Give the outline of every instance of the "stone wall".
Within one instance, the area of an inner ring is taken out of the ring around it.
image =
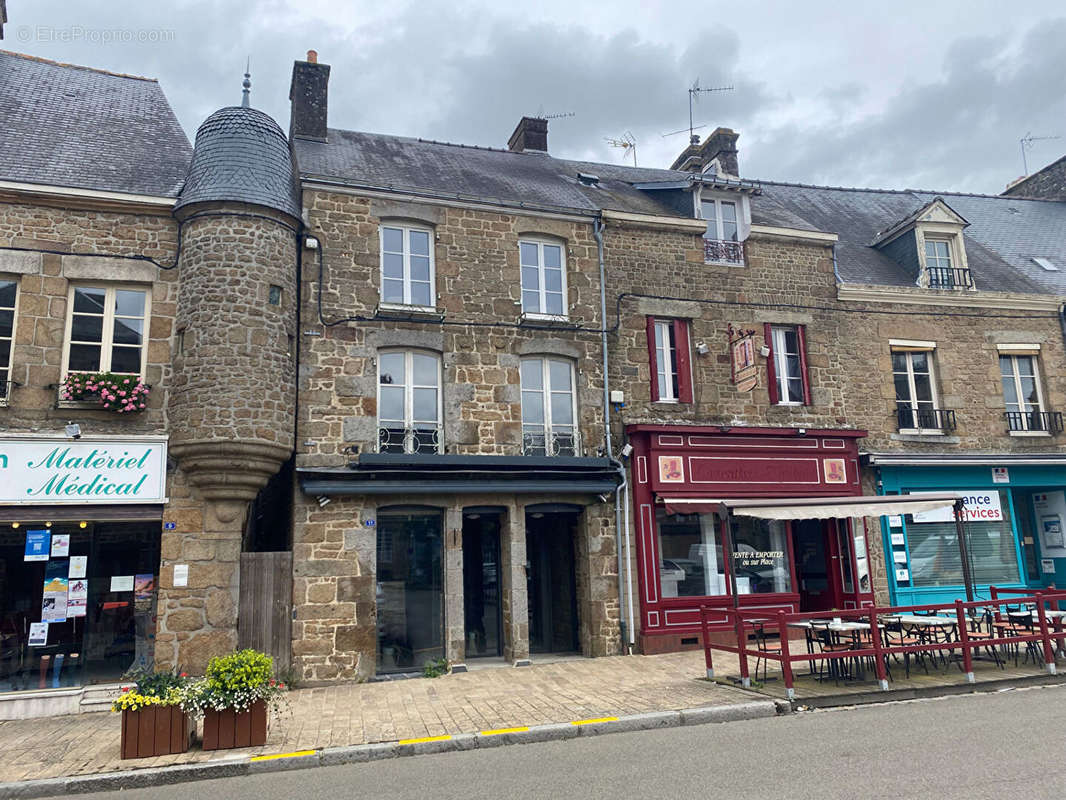
[[[0,428],[11,431],[60,430],[69,419],[80,423],[86,433],[114,435],[156,433],[164,430],[166,397],[171,378],[170,356],[178,289],[177,270],[162,270],[146,262],[115,258],[121,255],[145,255],[165,265],[173,264],[177,240],[177,224],[168,216],[56,208],[25,203],[0,203],[0,279],[18,280],[18,312],[11,363],[11,379],[22,385],[13,387],[7,407],[0,407]],[[70,281],[93,286],[119,282],[141,284],[151,289],[151,318],[148,329],[146,381],[152,388],[146,412],[120,416],[107,411],[94,409],[96,404],[68,404],[58,409],[56,385],[62,378],[62,356]],[[28,253],[3,250],[4,246],[59,251],[55,253]],[[89,257],[76,256],[72,253],[87,253]]]
[[[1059,200],[1066,200],[1066,156],[1056,161],[1015,184],[1008,187],[1002,194],[1012,196]]]

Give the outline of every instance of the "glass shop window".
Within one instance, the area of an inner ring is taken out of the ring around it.
[[[79,522],[30,522],[4,523],[0,531],[0,691],[34,690],[118,681],[132,666],[153,664],[156,626],[156,594],[159,560],[160,527],[158,522],[119,523],[87,522],[83,528]]]

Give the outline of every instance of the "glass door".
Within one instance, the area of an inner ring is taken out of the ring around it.
[[[464,513],[463,535],[464,614],[467,658],[501,656],[502,636],[501,593],[499,579],[501,517],[499,513],[474,513]]]
[[[377,584],[378,672],[417,672],[429,661],[443,657],[443,648],[442,513],[435,509],[381,509],[377,518]]]

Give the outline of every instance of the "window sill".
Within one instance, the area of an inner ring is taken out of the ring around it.
[[[69,410],[83,410],[90,411],[94,410],[109,411],[111,409],[104,409],[102,405],[95,400],[57,400],[54,408]]]
[[[910,429],[901,429],[897,432],[902,436],[943,436],[945,431],[938,429],[926,429],[912,428]]]
[[[519,324],[527,324],[568,325],[572,323],[567,315],[555,315],[530,312],[523,312],[519,318]]]
[[[726,261],[717,261],[705,260],[704,264],[707,266],[721,266],[735,268],[745,268],[746,264],[742,262]]]
[[[1030,430],[1024,431],[1015,431],[1008,431],[1008,435],[1012,437],[1022,438],[1041,437],[1051,437],[1052,433],[1048,431],[1034,431]]]
[[[773,407],[778,408],[803,408],[807,407],[805,403],[799,402],[778,402],[773,404]]]
[[[402,316],[406,318],[443,318],[444,312],[435,307],[380,303],[377,308],[375,316]]]
[[[953,435],[949,435],[944,432],[939,431],[931,432],[920,432],[912,429],[910,430],[902,430],[897,433],[889,434],[892,441],[923,443],[932,443],[944,445],[961,443],[960,437]]]
[[[674,406],[682,404],[678,399],[659,399],[651,402],[654,405],[668,405]]]

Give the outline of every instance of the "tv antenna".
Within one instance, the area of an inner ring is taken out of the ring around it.
[[[536,118],[547,120],[564,118],[576,116],[576,112],[563,112],[551,114],[545,114],[543,105],[538,108]]]
[[[693,123],[693,109],[694,103],[698,103],[700,95],[706,93],[722,92],[735,90],[732,85],[728,86],[712,87],[708,88],[700,87],[700,80],[698,76],[693,84],[688,90],[689,120],[689,138],[690,144],[698,144],[698,139],[694,133],[695,127]]]
[[[623,157],[624,158],[631,153],[633,158],[633,166],[637,167],[637,143],[633,134],[627,129],[622,136],[618,138],[605,137],[605,141],[612,147],[622,148],[624,150]]]
[[[1061,139],[1062,137],[1057,135],[1051,136],[1034,136],[1029,132],[1019,140],[1023,159],[1023,174],[1028,177],[1027,156],[1027,151],[1032,149],[1033,142],[1040,141]]]

